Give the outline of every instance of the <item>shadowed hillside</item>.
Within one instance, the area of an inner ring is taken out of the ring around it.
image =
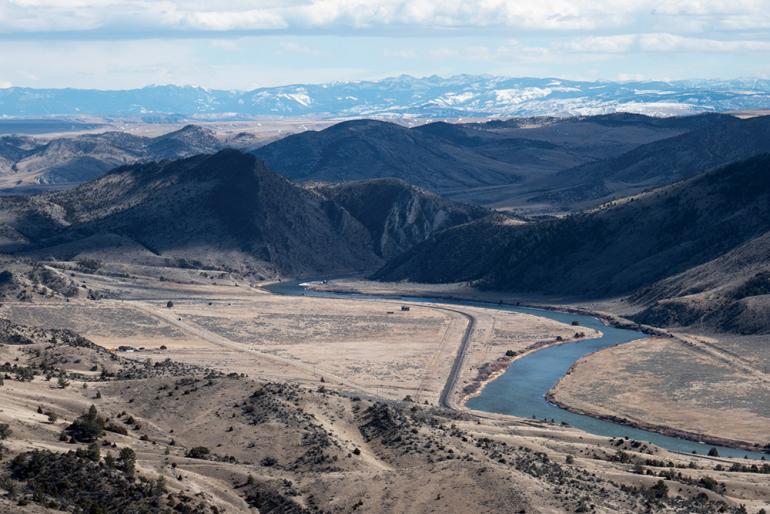
[[[293,135],[254,150],[271,168],[293,180],[335,182],[389,177],[398,178],[463,202],[499,207],[515,207],[528,211],[567,209],[587,200],[597,204],[600,197],[569,195],[561,189],[580,188],[589,192],[603,184],[607,195],[673,182],[681,176],[663,174],[631,184],[601,182],[599,172],[580,172],[582,165],[606,169],[605,174],[618,171],[627,154],[666,141],[679,146],[678,138],[701,131],[726,131],[742,122],[729,115],[713,114],[674,118],[659,118],[627,114],[568,118],[525,118],[477,123],[457,123],[435,122],[410,129],[396,124],[370,120],[343,122],[321,131],[309,131]],[[680,154],[681,165],[696,169],[703,164],[703,159]],[[738,154],[744,158],[751,155],[748,149]],[[718,163],[730,162],[727,156]]]
[[[512,183],[520,179],[508,171],[505,163],[484,157],[431,135],[389,123],[370,120],[358,120],[338,124],[318,132],[310,131],[290,136],[255,150],[255,154],[266,162],[271,168],[293,180],[306,180],[339,181],[389,177],[399,178],[433,190],[440,190]]]
[[[398,178],[465,203],[523,210],[524,214],[574,209],[579,206],[595,205],[599,200],[675,181],[683,176],[677,169],[700,169],[710,157],[718,163],[729,162],[731,157],[745,158],[767,146],[761,132],[751,133],[738,143],[717,144],[720,140],[731,141],[740,138],[731,132],[755,122],[742,122],[729,115],[713,114],[668,118],[626,114],[564,118],[538,117],[491,121],[483,123],[431,123],[410,129],[396,124],[372,120],[345,121],[320,131],[305,131],[253,150],[270,168],[293,180],[333,182],[379,178]],[[50,140],[15,136],[0,137],[0,189],[9,192],[30,192],[63,189],[99,177],[115,166],[215,152],[225,147],[254,148],[259,141],[245,133],[225,137],[198,126],[191,125],[153,139],[120,132],[81,135]],[[661,144],[665,154],[675,156],[674,163],[661,161],[656,145]],[[655,166],[659,163],[675,171],[663,173]],[[653,168],[637,176],[639,165]],[[694,134],[711,134],[708,141]],[[692,135],[693,141],[680,139]],[[641,158],[641,164],[630,166]],[[689,153],[681,148],[694,148]]]
[[[390,262],[374,275],[381,280],[408,280],[432,282],[476,281],[484,288],[528,292],[598,296],[625,294],[695,268],[701,273],[708,271],[714,279],[711,287],[731,279],[731,269],[749,272],[755,264],[766,260],[765,243],[770,226],[770,156],[764,155],[701,175],[683,182],[562,219],[516,226],[502,224],[499,219],[489,218],[445,231]],[[686,276],[678,287],[671,281],[668,291],[657,285],[659,298],[685,291]],[[754,255],[741,269],[738,263],[748,255]],[[652,289],[644,294],[650,300],[656,299]]]
[[[289,273],[365,268],[377,263],[377,258],[369,248],[367,233],[344,209],[314,193],[302,189],[268,170],[252,156],[229,150],[210,156],[199,156],[179,161],[141,164],[118,169],[102,178],[69,191],[29,199],[29,204],[52,215],[47,220],[38,213],[24,212],[22,218],[39,217],[43,221],[32,231],[27,230],[29,244],[25,252],[68,259],[85,253],[97,256],[109,251],[117,259],[134,259],[154,264],[169,259],[205,263],[237,269]],[[2,203],[19,202],[11,198]]]
[[[562,171],[549,178],[543,185],[550,191],[533,198],[534,201],[552,201],[565,206],[588,205],[690,177],[702,172],[762,153],[770,152],[770,117],[761,117],[743,120],[721,116],[718,123],[710,123],[682,135],[646,144],[616,157]]]
[[[381,257],[390,258],[400,254],[437,232],[484,216],[489,213],[485,209],[456,203],[397,179],[375,179],[366,181],[359,181],[328,185],[316,186],[315,190],[342,206],[364,225],[371,237],[376,253]]]
[[[398,254],[438,231],[486,214],[483,209],[456,204],[399,181],[389,180],[305,189],[270,171],[252,155],[228,149],[211,156],[203,155],[176,161],[164,161],[121,167],[97,180],[68,191],[29,197],[0,197],[0,248],[5,252],[15,252],[40,258],[55,257],[61,259],[87,258],[126,261],[154,265],[205,266],[270,275],[285,275],[370,270],[382,263],[382,258]]]

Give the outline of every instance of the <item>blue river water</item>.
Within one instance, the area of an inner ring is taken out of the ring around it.
[[[410,302],[425,302],[475,306],[530,314],[569,324],[575,321],[582,327],[593,328],[602,331],[602,337],[547,347],[525,356],[513,362],[505,372],[495,380],[487,384],[480,394],[466,402],[467,407],[476,410],[522,417],[553,420],[557,423],[563,422],[596,435],[611,437],[622,437],[654,444],[672,451],[691,454],[705,454],[714,446],[631,427],[626,425],[570,412],[547,401],[546,394],[567,372],[578,359],[597,350],[647,337],[644,333],[605,325],[595,317],[550,310],[464,300],[424,297],[400,296],[392,297],[367,295],[351,293],[322,292],[304,288],[299,282],[281,282],[265,288],[277,294],[369,299],[394,298]],[[727,447],[716,446],[720,456],[757,459],[770,457],[766,454]]]

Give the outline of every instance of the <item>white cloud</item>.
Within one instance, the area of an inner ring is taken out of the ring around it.
[[[418,53],[413,49],[396,49],[398,50],[390,49],[384,49],[383,52],[383,56],[389,58],[393,58],[403,60],[412,60],[418,58]]]
[[[611,36],[594,36],[575,39],[565,44],[565,48],[571,51],[581,53],[624,53],[630,50],[635,44],[638,37],[635,35],[615,35]]]
[[[278,14],[265,10],[253,9],[242,11],[207,11],[185,12],[180,25],[184,28],[200,29],[206,31],[249,30],[282,29],[289,27],[287,21]]]
[[[770,26],[770,3],[766,0],[678,0],[674,1],[660,1],[654,8],[655,15],[668,16],[680,19],[691,18],[701,20],[704,26],[709,26],[716,29],[756,29]]]
[[[13,83],[9,81],[0,80],[0,89],[7,89],[13,87]]]
[[[722,75],[745,76],[770,74],[765,54],[770,52],[770,0],[390,0],[0,0],[0,77],[21,85],[103,85],[125,87],[156,82],[201,83],[214,87],[250,87],[254,84],[372,78],[408,72],[418,74],[490,73],[591,78],[641,73],[650,78],[662,74],[679,78]]]
[[[91,31],[114,29],[133,31],[189,30],[206,31],[249,30],[255,31],[281,29],[300,32],[310,29],[355,29],[414,27],[442,29],[486,28],[493,27],[546,31],[572,30],[605,32],[613,29],[651,27],[655,30],[685,27],[689,30],[696,29],[745,30],[770,26],[770,0],[542,0],[535,2],[503,0],[190,0],[0,0],[0,31],[10,34],[22,32]]]
[[[319,50],[310,46],[302,44],[292,41],[285,41],[280,43],[280,46],[283,51],[290,53],[308,55],[316,56],[322,54]]]
[[[667,33],[651,33],[649,34],[633,34],[576,38],[564,44],[564,49],[578,53],[625,53],[633,51],[646,52],[703,52],[707,53],[732,52],[770,52],[770,41],[758,40],[726,40],[691,37]]]
[[[770,51],[770,41],[750,40],[722,40],[687,37],[671,34],[646,34],[639,36],[638,45],[644,51],[662,52],[683,51],[708,52],[725,52],[756,51],[763,52]]]

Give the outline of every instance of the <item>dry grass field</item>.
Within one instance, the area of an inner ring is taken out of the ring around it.
[[[76,279],[95,291],[108,292],[113,298],[96,301],[80,299],[67,302],[6,302],[0,309],[0,316],[24,325],[71,329],[112,350],[124,345],[145,350],[129,356],[154,361],[167,359],[260,377],[285,378],[315,382],[321,380],[347,385],[360,391],[390,399],[401,399],[408,395],[419,402],[436,403],[453,362],[468,321],[461,313],[475,317],[476,325],[461,377],[462,387],[471,383],[477,377],[478,369],[511,351],[522,352],[535,343],[573,336],[571,327],[538,317],[479,308],[409,302],[410,311],[401,311],[402,302],[392,300],[328,299],[271,295],[252,287],[223,280],[216,284],[201,280],[180,283],[147,278],[116,278],[78,274]],[[167,299],[172,299],[173,307],[167,308]],[[148,287],[139,290],[144,280]]]
[[[166,270],[164,281],[138,268],[128,277],[76,274],[102,300],[35,298],[30,302],[4,301],[0,317],[45,329],[6,328],[7,339],[0,343],[0,361],[6,368],[4,385],[0,386],[0,424],[7,424],[12,433],[3,441],[5,470],[30,450],[51,450],[55,456],[87,446],[61,434],[93,404],[110,429],[99,437],[102,458],[130,447],[136,454],[136,476],[153,483],[163,476],[164,496],[153,496],[158,513],[182,504],[192,512],[372,512],[643,512],[737,512],[741,504],[750,512],[769,507],[770,487],[761,473],[727,471],[731,461],[684,456],[629,441],[606,439],[552,423],[438,408],[436,404],[471,316],[475,326],[452,403],[460,404],[462,388],[477,379],[480,370],[510,350],[522,354],[537,345],[570,338],[575,328],[529,315],[438,303],[409,303],[410,311],[401,311],[402,301],[290,297],[268,294],[257,285],[218,276],[215,281],[186,270]],[[72,509],[71,504],[34,502],[33,485],[0,469],[0,489],[12,486],[13,493],[0,494],[0,512],[38,513]],[[661,480],[669,488],[666,496],[657,496],[653,487]],[[97,344],[60,332],[59,328],[72,329]],[[145,349],[135,352],[109,351],[121,345]],[[20,377],[22,367],[35,373],[31,380]],[[81,466],[91,465],[82,457],[74,457]]]
[[[759,375],[748,374],[742,367],[670,338],[655,338],[638,341],[599,351],[580,360],[569,374],[562,379],[555,389],[555,398],[565,404],[583,411],[608,416],[612,415],[624,417],[634,421],[672,428],[696,434],[708,434],[734,440],[764,445],[770,443],[767,428],[770,424],[770,382]]]

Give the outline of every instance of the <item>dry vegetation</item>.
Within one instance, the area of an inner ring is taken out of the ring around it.
[[[607,416],[620,416],[639,424],[648,424],[671,428],[694,434],[712,435],[761,447],[770,444],[767,428],[770,424],[770,398],[767,393],[769,380],[761,374],[748,373],[744,367],[730,360],[718,359],[719,354],[713,354],[671,338],[657,338],[639,341],[603,350],[580,360],[569,374],[564,377],[555,389],[555,397],[558,401],[582,411]]]
[[[109,299],[31,297],[23,302],[5,302],[0,313],[13,320],[2,324],[0,348],[0,428],[5,436],[0,470],[0,511],[17,512],[129,512],[473,512],[743,512],[766,508],[770,490],[761,468],[729,471],[730,465],[700,457],[684,457],[631,441],[601,439],[567,427],[497,416],[482,417],[434,406],[467,322],[454,305],[419,304],[402,313],[399,302],[283,297],[265,294],[245,283],[213,285],[180,272],[186,283],[144,278],[121,280],[86,274],[73,277],[97,291],[111,290]],[[460,382],[476,378],[479,368],[509,351],[523,352],[538,342],[570,337],[575,328],[534,317],[473,307],[461,309],[476,318],[477,327]],[[146,350],[132,353],[106,350],[122,344]],[[13,322],[46,327],[32,329]],[[136,284],[147,284],[141,295]]]

